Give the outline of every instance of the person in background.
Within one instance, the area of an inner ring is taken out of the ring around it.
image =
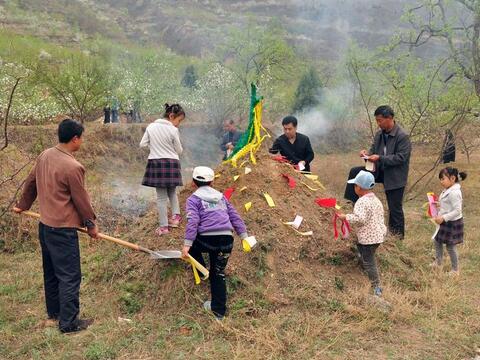
[[[193,169],[193,182],[198,188],[187,200],[186,204],[187,222],[184,245],[182,251],[184,257],[190,255],[205,266],[202,253],[208,253],[210,262],[210,274],[211,300],[204,303],[205,310],[211,311],[219,321],[225,316],[227,296],[225,277],[225,270],[231,252],[233,248],[233,229],[243,239],[248,236],[245,224],[235,209],[221,192],[214,189],[211,185],[214,179],[214,172],[211,168],[200,166]]]
[[[159,236],[164,235],[169,233],[169,227],[178,227],[182,219],[180,213],[180,209],[176,191],[176,187],[182,185],[181,167],[179,157],[183,151],[179,135],[178,127],[185,117],[185,113],[182,107],[178,104],[169,105],[165,103],[165,110],[164,117],[155,121],[148,125],[140,143],[140,147],[149,147],[150,151],[147,164],[146,170],[143,178],[142,185],[156,188],[159,217],[159,227],[155,230],[155,234]],[[168,220],[168,204],[169,200],[172,211],[172,217]]]
[[[443,147],[442,158],[442,162],[446,164],[450,162],[455,162],[456,155],[455,138],[451,130],[447,129],[445,132],[445,137]]]
[[[223,125],[223,128],[225,132],[222,138],[222,141],[220,147],[224,154],[223,160],[226,160],[230,155],[237,143],[243,132],[238,131],[233,120],[226,120]]]
[[[455,275],[459,274],[457,249],[455,245],[463,243],[464,229],[464,224],[462,211],[463,199],[461,189],[459,182],[465,180],[468,175],[464,172],[459,172],[457,168],[447,167],[440,171],[439,175],[440,183],[444,189],[439,197],[439,211],[438,216],[434,218],[435,223],[440,225],[433,237],[436,251],[436,261],[431,265],[436,266],[441,266],[443,258],[443,244],[445,244],[450,257],[452,267],[451,274]]]
[[[111,122],[110,111],[110,107],[106,106],[106,108],[105,106],[103,110],[104,112],[104,124],[110,123]]]
[[[374,113],[377,124],[380,129],[375,135],[372,146],[369,151],[365,150],[360,150],[360,157],[375,164],[374,175],[377,183],[383,183],[388,205],[389,213],[389,231],[403,240],[405,232],[405,225],[403,207],[403,199],[405,188],[407,183],[411,150],[411,145],[409,137],[403,129],[395,122],[393,109],[390,106],[384,105],[377,108]],[[354,191],[353,185],[347,183],[345,191],[344,198],[354,203],[358,200],[358,196]],[[353,179],[361,170],[365,170],[365,167],[355,167],[350,170],[348,179]]]
[[[282,121],[282,123],[284,134],[277,138],[269,152],[276,155],[278,152],[293,164],[298,166],[300,170],[310,172],[310,164],[314,157],[314,153],[309,138],[305,135],[298,132],[297,131],[298,120],[293,116],[286,116]]]
[[[370,280],[375,296],[381,296],[382,292],[375,257],[375,253],[380,244],[384,242],[387,231],[384,221],[384,211],[382,203],[375,195],[372,190],[375,185],[375,178],[370,172],[364,171],[360,171],[354,179],[348,180],[348,183],[354,185],[354,190],[359,198],[354,207],[353,214],[338,214],[339,218],[344,219],[353,224],[358,224],[357,233],[358,242],[357,246],[362,264],[363,269],[365,270]]]
[[[117,98],[114,98],[112,102],[111,111],[111,122],[114,123],[119,123],[119,116],[120,104]]]
[[[80,261],[80,254],[77,228],[86,227],[89,235],[93,238],[98,237],[98,229],[95,223],[96,217],[84,184],[85,180],[85,168],[74,158],[73,153],[79,150],[83,142],[83,136],[84,128],[82,124],[71,119],[65,119],[59,124],[58,131],[59,143],[54,147],[47,149],[39,155],[33,168],[26,180],[20,200],[13,210],[18,213],[29,209],[38,197],[40,215],[39,234],[43,265],[45,298],[49,324],[58,321],[59,330],[63,333],[71,333],[86,329],[94,321],[91,319],[79,319],[79,294],[82,275]]]

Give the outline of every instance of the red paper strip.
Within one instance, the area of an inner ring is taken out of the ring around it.
[[[292,189],[296,187],[296,183],[295,179],[291,176],[287,174],[282,174],[283,177],[286,178],[287,181],[290,188],[292,188]]]
[[[223,192],[224,196],[227,200],[231,200],[230,199],[232,195],[235,190],[235,188],[231,187],[232,188],[228,188]]]
[[[341,227],[342,237],[343,239],[348,238],[351,231],[350,225],[348,221],[346,219],[341,221]],[[337,219],[339,219],[338,215],[339,214],[335,213],[333,219],[334,235],[334,239],[337,240],[339,235],[339,233],[337,227]]]
[[[336,206],[337,202],[335,198],[317,198],[316,200],[315,198],[315,203],[322,207],[331,208]]]
[[[278,162],[284,163],[288,163],[289,161],[285,156],[279,155],[275,155],[277,156],[273,156],[272,159]]]

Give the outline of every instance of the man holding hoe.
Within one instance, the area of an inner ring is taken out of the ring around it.
[[[59,144],[46,150],[39,155],[33,168],[26,180],[21,198],[13,211],[19,213],[29,209],[36,198],[38,198],[40,212],[39,235],[42,254],[46,308],[50,324],[57,321],[61,333],[71,333],[86,329],[94,321],[90,319],[79,319],[79,294],[81,278],[80,255],[77,228],[87,227],[88,233],[92,238],[96,238],[98,234],[98,229],[95,223],[96,216],[92,207],[89,196],[84,186],[85,168],[73,157],[73,153],[79,150],[83,142],[84,126],[80,123],[70,119],[65,119],[59,124],[58,131]]]

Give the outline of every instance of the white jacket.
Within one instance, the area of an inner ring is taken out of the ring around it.
[[[358,225],[357,232],[358,242],[363,245],[377,244],[384,242],[387,231],[384,221],[384,210],[381,201],[376,197],[374,193],[368,193],[358,199],[354,206],[353,214],[347,214],[346,219],[351,223],[357,223]]]
[[[148,159],[160,159],[162,158],[175,159],[179,160],[179,156],[182,153],[183,149],[180,141],[178,129],[169,121],[164,119],[159,119],[148,125],[140,143],[140,147],[149,147],[150,151]]]
[[[443,217],[445,222],[458,220],[463,217],[462,210],[462,205],[463,201],[460,183],[456,183],[449,188],[442,191],[439,198],[440,207],[438,215]]]

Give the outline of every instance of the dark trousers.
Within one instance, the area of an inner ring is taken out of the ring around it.
[[[398,236],[402,239],[404,238],[405,226],[403,208],[403,198],[405,187],[397,189],[385,191],[388,205],[389,215],[389,229],[391,233]],[[358,195],[355,194],[354,188],[354,184],[347,184],[345,189],[344,198],[353,202],[354,204],[358,199]],[[363,167],[354,167],[350,170],[348,178],[349,180],[355,178],[360,171],[366,169]],[[375,182],[381,182],[384,181],[377,178]]]
[[[373,287],[379,286],[379,278],[377,266],[376,264],[375,253],[379,245],[380,244],[374,244],[368,245],[356,244],[360,255],[362,266],[368,277]]]
[[[405,225],[403,207],[403,199],[405,187],[402,188],[390,190],[385,191],[386,196],[389,210],[389,229],[392,234],[397,236],[401,239],[405,238],[404,237],[405,231]]]
[[[42,254],[44,278],[44,285],[47,313],[50,318],[58,318],[60,330],[67,331],[77,325],[79,310],[79,292],[81,280],[80,254],[77,230],[72,228],[53,228],[40,223],[39,226],[39,236]]]
[[[202,264],[205,266],[205,262],[202,253],[208,253],[209,257],[210,267],[209,271],[210,273],[209,277],[211,292],[211,308],[213,313],[218,316],[224,316],[226,312],[226,306],[227,296],[225,274],[225,269],[227,265],[229,257],[231,253],[233,245],[233,237],[226,235],[218,235],[214,236],[198,236],[190,249],[189,254]]]

